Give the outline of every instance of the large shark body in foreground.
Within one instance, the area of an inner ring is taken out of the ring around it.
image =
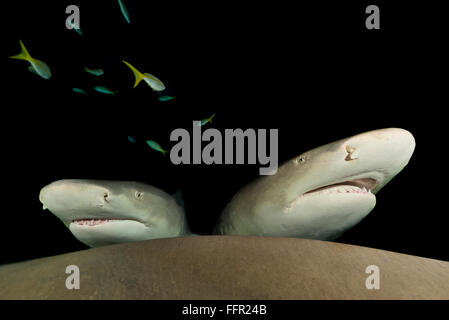
[[[396,128],[388,128],[363,133],[319,147],[298,156],[282,165],[274,175],[261,177],[238,192],[225,209],[215,230],[217,234],[232,235],[250,235],[296,237],[325,240],[334,239],[359,222],[374,208],[376,201],[375,194],[408,164],[415,147],[415,141],[411,133],[405,130]]]
[[[362,220],[374,208],[376,201],[375,194],[389,181],[406,166],[415,148],[414,138],[407,130],[391,128],[371,131],[325,145],[304,153],[282,165],[274,175],[261,177],[237,193],[223,212],[215,229],[215,233],[225,235],[247,235],[297,237],[324,240],[333,239]],[[65,223],[79,240],[91,246],[98,246],[116,243],[190,235],[183,209],[171,196],[156,188],[142,183],[132,182],[81,180],[59,180],[43,188],[40,195],[40,201]]]
[[[0,299],[179,299],[186,300],[203,299],[248,300],[274,299],[449,299],[449,262],[424,258],[381,250],[325,241],[277,237],[204,236],[160,239],[120,244],[89,249],[46,258],[0,266]],[[79,290],[67,290],[66,285],[69,275],[64,272],[69,264],[78,266],[80,275]],[[380,271],[379,290],[366,288],[372,276],[366,272],[367,267],[376,265]],[[172,318],[180,318],[178,308]]]

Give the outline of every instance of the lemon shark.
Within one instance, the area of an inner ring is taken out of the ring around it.
[[[117,243],[138,241],[159,238],[175,237],[189,235],[190,232],[185,215],[181,195],[172,196],[157,188],[140,182],[96,180],[64,179],[52,183],[41,189],[39,197],[44,209],[48,209],[60,219],[70,230],[75,237],[82,242],[92,247],[107,245]]]
[[[415,141],[411,133],[402,129],[390,128],[366,132],[319,147],[298,156],[279,167],[276,174],[261,177],[238,192],[223,211],[214,230],[214,234],[229,235],[296,237],[322,240],[332,240],[361,221],[376,205],[376,193],[406,166],[414,151]],[[40,202],[63,221],[77,239],[90,246],[100,246],[117,243],[192,235],[188,227],[183,208],[177,200],[160,189],[138,182],[79,180],[59,180],[41,189]]]
[[[198,237],[166,238],[98,247],[40,259],[0,266],[0,299],[69,299],[112,300],[116,299],[211,300],[270,300],[285,299],[289,300],[306,299],[358,300],[373,299],[449,299],[449,262],[431,259],[376,249],[325,241],[278,237],[226,236],[203,236]],[[65,284],[71,275],[65,272],[68,266],[74,264],[79,268],[79,289],[68,290]],[[373,276],[369,273],[373,265],[379,268],[379,285],[378,290],[366,286]],[[179,318],[182,309],[178,308],[170,318]]]
[[[223,235],[246,235],[296,237],[323,240],[332,240],[361,221],[375,206],[376,202],[375,194],[406,166],[414,151],[415,141],[411,133],[400,128],[388,128],[367,132],[321,146],[298,156],[283,164],[274,175],[261,177],[238,192],[222,212],[214,232]]]

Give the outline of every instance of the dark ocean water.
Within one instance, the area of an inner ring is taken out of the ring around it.
[[[9,2],[4,9],[3,68],[2,139],[3,143],[2,222],[0,264],[86,249],[49,211],[43,212],[38,197],[41,188],[52,181],[65,178],[132,180],[148,183],[171,193],[179,189],[183,191],[188,219],[193,231],[202,234],[210,233],[222,209],[238,190],[258,176],[258,165],[175,165],[142,143],[131,144],[126,136],[135,136],[137,140],[152,139],[167,147],[172,145],[168,137],[174,128],[192,129],[192,121],[206,118],[216,112],[213,126],[221,131],[227,128],[279,129],[279,161],[283,162],[314,147],[342,138],[373,129],[396,127],[407,129],[415,135],[417,146],[409,165],[378,194],[376,207],[365,220],[342,236],[338,241],[449,261],[445,189],[438,188],[448,168],[443,154],[445,125],[441,112],[444,105],[439,99],[443,84],[435,79],[440,69],[438,51],[439,38],[419,23],[412,23],[408,18],[417,8],[384,6],[381,30],[370,32],[364,28],[364,4],[307,3],[298,6],[282,3],[270,4],[229,2],[159,3],[152,1],[127,1],[132,23],[127,25],[116,1],[42,1],[26,4]],[[122,62],[123,58],[142,70],[158,76],[167,86],[167,93],[177,98],[167,102],[158,101],[158,95],[143,83],[133,90],[134,76]],[[23,41],[33,57],[43,60],[52,68],[52,80],[45,80],[27,71],[28,63],[6,58],[20,51],[19,38]],[[76,4],[80,7],[82,36],[65,28],[66,5]],[[95,85],[102,85],[120,92],[117,96],[103,95],[92,90]],[[105,69],[105,75],[97,78],[82,71],[84,67]],[[73,87],[83,88],[90,94],[86,97],[72,92]]]

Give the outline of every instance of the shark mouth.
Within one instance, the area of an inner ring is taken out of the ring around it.
[[[284,208],[284,212],[290,211],[301,198],[310,196],[315,195],[323,195],[339,193],[346,194],[353,194],[372,195],[372,191],[376,188],[378,184],[377,180],[370,178],[363,178],[357,179],[349,180],[337,183],[319,187],[308,191],[302,194],[297,197],[292,201]]]
[[[90,219],[80,219],[72,220],[71,223],[72,223],[79,226],[97,226],[113,222],[128,221],[133,221],[140,222],[136,220],[126,219],[117,219],[97,218],[92,218]]]
[[[361,179],[349,180],[337,183],[324,186],[305,192],[302,196],[303,196],[315,193],[322,193],[326,191],[332,192],[345,193],[352,193],[371,194],[371,191],[375,189],[378,184],[377,180],[370,178],[363,178]]]

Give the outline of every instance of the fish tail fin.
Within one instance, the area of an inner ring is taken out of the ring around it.
[[[30,61],[32,58],[27,50],[25,46],[21,40],[19,40],[21,47],[21,51],[19,54],[11,56],[8,58],[15,59]]]
[[[123,60],[122,60],[132,71],[135,77],[135,83],[133,88],[134,88],[139,84],[142,79],[143,81],[144,75],[129,63]]]
[[[89,72],[89,70],[85,65],[84,70],[84,72]]]
[[[128,11],[125,5],[122,0],[118,0],[119,5],[122,13],[124,17],[128,24],[132,23],[131,22],[130,20]]]
[[[214,118],[215,114],[215,112],[208,120],[209,123],[212,123],[212,119]]]
[[[167,150],[165,150],[161,149],[162,154],[165,155],[167,155],[165,154],[169,151]]]

